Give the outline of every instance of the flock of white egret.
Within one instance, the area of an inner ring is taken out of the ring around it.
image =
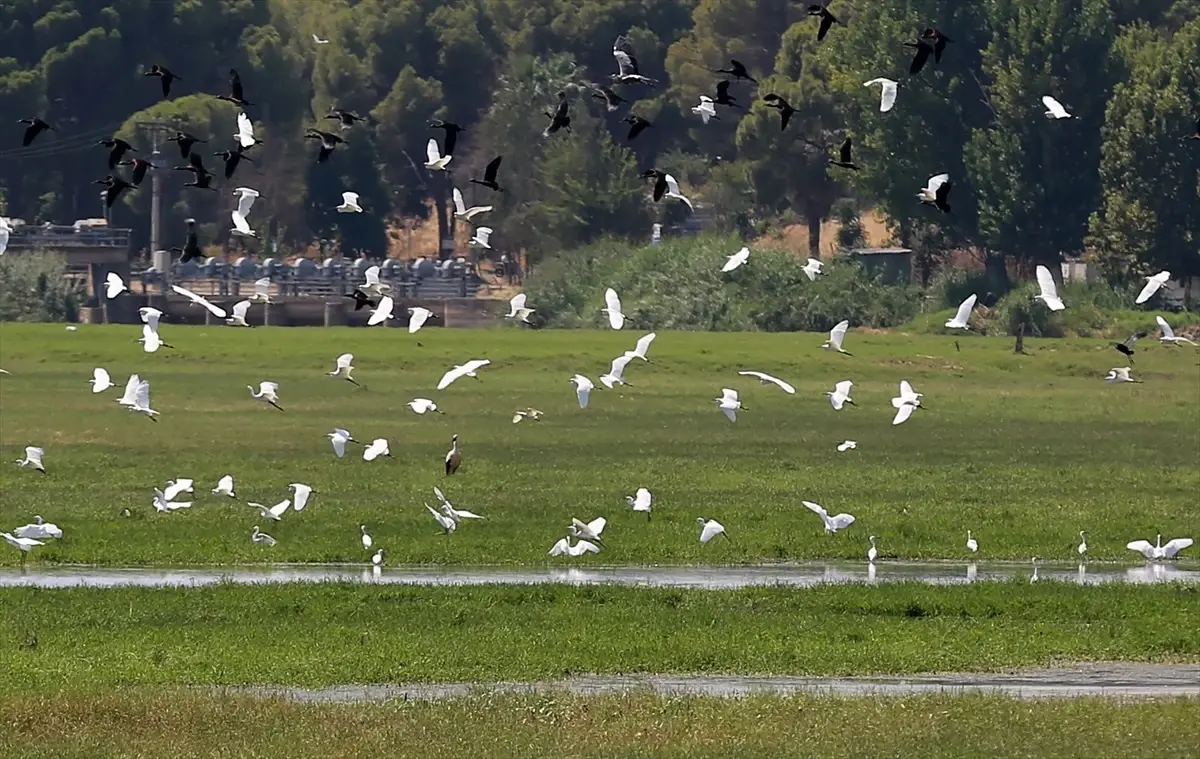
[[[606,519],[602,516],[586,522],[573,518],[565,536],[550,548],[549,555],[575,557],[601,552]],[[633,349],[623,352],[598,379],[601,387],[611,390],[630,384],[624,375],[633,361],[651,364],[648,353],[658,334],[649,332],[638,339]],[[1,535],[12,546],[24,552],[64,534],[55,524],[44,524],[40,516],[33,522]],[[160,412],[150,407],[150,381],[131,373],[117,403],[156,422]],[[314,491],[309,485],[291,482],[292,495],[271,506],[248,502],[264,520],[281,521],[289,511],[303,511]],[[389,286],[380,282],[378,267],[370,268],[356,295],[379,297],[369,323],[382,324],[393,318],[393,300],[385,294]],[[193,479],[180,478],[154,490],[153,506],[157,512],[167,514],[191,507],[192,502],[174,500],[179,494],[193,492]],[[452,534],[464,519],[483,519],[480,515],[454,507],[439,488],[433,488],[441,508],[425,506],[444,534]],[[891,400],[894,426],[906,423],[922,405],[923,395],[906,380],[899,380],[899,394]],[[1126,546],[1151,560],[1171,559],[1193,543],[1192,538],[1174,538],[1164,545],[1160,534],[1154,544],[1137,539]],[[142,349],[150,354],[169,346],[159,335],[161,311],[147,307],[139,310],[143,323]],[[492,363],[487,359],[471,359],[446,371],[435,387],[439,392],[463,377],[478,379],[478,372]],[[856,523],[855,516],[844,512],[832,516],[820,505],[806,500],[803,504],[821,519],[826,532],[832,535]],[[225,319],[230,326],[246,326],[245,312],[255,300],[269,304],[270,280],[256,281],[254,295],[234,305],[235,317]],[[1039,294],[1035,298],[1054,311],[1066,308],[1048,271],[1038,266]],[[736,424],[739,411],[748,411],[736,389],[723,387],[715,402],[719,411]],[[620,298],[613,288],[606,289],[603,311],[612,330],[623,329],[626,319]],[[248,387],[251,397],[282,411],[278,382],[264,380]],[[854,404],[852,380],[840,380],[825,394],[835,412]],[[586,409],[597,385],[583,373],[570,377],[580,409]],[[761,371],[747,369],[737,372],[793,396],[797,391],[791,383]],[[699,540],[707,544],[718,535],[731,539],[724,525],[713,519],[698,516]],[[326,375],[360,385],[354,378],[354,353],[336,356],[334,369]],[[961,304],[945,327],[967,330],[977,296],[973,294]],[[387,438],[377,438],[363,444],[362,459],[368,463],[391,455]],[[345,457],[348,443],[359,443],[347,429],[337,428],[326,434],[337,458]],[[654,495],[643,486],[626,499],[633,512],[651,514]],[[29,445],[18,464],[46,474],[44,448]],[[838,322],[822,347],[844,354],[849,321]],[[506,317],[524,323],[532,312],[523,293],[512,298]],[[88,382],[96,395],[116,387],[106,369],[97,366]],[[463,462],[457,434],[444,458],[445,476],[452,476]],[[409,308],[408,333],[417,333],[433,315],[426,308]],[[443,413],[432,399],[418,397],[404,404],[415,414]],[[1168,280],[1168,272],[1150,277],[1138,300],[1143,303]],[[196,294],[176,286],[176,291],[221,317],[225,309]],[[226,474],[211,491],[214,495],[236,499],[233,476]],[[278,541],[255,525],[249,539],[261,546],[275,546]],[[748,248],[731,256],[721,271],[729,271],[750,261]],[[1159,316],[1163,343],[1174,346],[1190,340],[1176,336]],[[535,408],[516,410],[511,422],[542,419],[543,413]],[[1105,378],[1111,381],[1133,381],[1128,367],[1117,367]],[[114,274],[107,283],[108,297],[116,297],[127,289]],[[968,530],[966,548],[972,554],[980,550],[977,538]],[[360,525],[362,544],[367,551],[375,545],[364,525]],[[842,453],[857,449],[858,441],[845,440],[836,447]],[[869,562],[877,557],[876,536],[870,536]],[[1083,531],[1077,553],[1085,559],[1088,550]],[[383,562],[383,548],[377,548],[371,560],[377,566]],[[809,276],[819,276],[818,261]]]

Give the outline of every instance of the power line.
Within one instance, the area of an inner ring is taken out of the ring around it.
[[[50,143],[39,144],[35,147],[23,147],[0,151],[0,160],[20,160],[28,158],[42,158],[69,154],[94,146],[99,139],[111,136],[114,130],[120,127],[120,123],[103,128],[68,136]]]

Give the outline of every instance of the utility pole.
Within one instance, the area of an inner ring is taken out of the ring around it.
[[[161,236],[161,207],[165,165],[159,148],[165,140],[167,133],[173,129],[174,125],[163,122],[146,122],[138,122],[135,126],[139,134],[151,142],[152,150],[150,157],[152,182],[150,244],[151,264],[157,270],[165,273],[169,266],[170,256],[162,251]]]

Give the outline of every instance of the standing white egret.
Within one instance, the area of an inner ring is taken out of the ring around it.
[[[635,358],[638,358],[648,363],[651,362],[646,355],[651,345],[656,338],[656,333],[651,331],[637,340],[635,350],[631,351],[626,351],[625,355]]]
[[[526,307],[527,299],[525,293],[519,293],[509,300],[510,309],[509,313],[505,315],[505,318],[515,318],[524,323],[529,323],[528,318],[535,310]]]
[[[383,565],[383,558],[384,552],[382,548],[379,548],[373,555],[371,559],[372,565],[377,568]]]
[[[897,98],[898,86],[898,82],[885,78],[880,77],[864,82],[863,86],[881,85],[879,111],[885,113],[890,111],[894,106]]]
[[[876,544],[876,536],[869,536],[870,547],[867,552],[868,562],[873,563],[878,555]]]
[[[808,258],[806,264],[801,269],[810,281],[815,281],[816,277],[822,273],[823,264],[820,260],[812,258]]]
[[[448,535],[454,532],[457,527],[457,522],[452,518],[435,510],[427,504],[423,504],[442,529],[442,534]]]
[[[383,324],[394,317],[393,311],[394,307],[394,302],[391,297],[386,295],[381,297],[379,303],[372,311],[368,319],[368,326],[374,326],[379,324]]]
[[[1065,305],[1057,293],[1057,288],[1054,280],[1049,270],[1044,265],[1037,265],[1036,270],[1036,277],[1040,292],[1033,299],[1043,301],[1051,311],[1063,310]]]
[[[253,529],[251,536],[251,541],[255,544],[268,546],[268,547],[276,545],[276,540],[270,535],[260,531],[260,527],[256,525]]]
[[[19,538],[27,538],[40,540],[53,539],[61,539],[64,533],[58,525],[46,522],[40,515],[35,515],[33,523],[27,524],[14,530],[14,535]]]
[[[664,197],[678,200],[683,202],[693,213],[695,209],[691,201],[679,191],[679,187],[674,177],[667,173],[664,178],[667,188]]]
[[[252,304],[249,299],[237,302],[232,308],[232,316],[226,319],[226,324],[230,326],[234,326],[251,327],[245,319],[248,311]]]
[[[227,317],[226,311],[205,298],[192,291],[177,285],[171,285],[172,291],[186,298],[195,304],[203,307],[215,316],[222,319]],[[147,319],[147,325],[152,327],[156,333],[158,320],[156,316],[151,325],[151,320]]]
[[[1174,558],[1179,552],[1191,546],[1194,542],[1192,538],[1178,538],[1170,540],[1166,545],[1162,545],[1161,534],[1158,534],[1154,546],[1145,540],[1133,541],[1127,544],[1127,549],[1138,552],[1148,559],[1155,560]]]
[[[270,381],[261,381],[259,384],[259,389],[256,393],[253,386],[247,386],[253,398],[261,400],[281,411],[284,411],[278,404],[278,383]]]
[[[756,377],[760,380],[760,384],[774,384],[781,388],[786,394],[795,394],[796,390],[792,385],[776,377],[757,371],[738,371],[739,375]]]
[[[1030,578],[1030,584],[1035,583],[1039,581],[1039,565],[1040,557],[1032,557],[1032,564],[1033,570],[1032,574]]]
[[[154,418],[160,413],[150,407],[150,382],[147,380],[142,380],[136,388],[133,403],[128,406],[129,410],[144,414],[153,421],[158,421]]]
[[[340,376],[344,379],[355,385],[360,385],[352,378],[352,373],[355,367],[353,365],[354,355],[351,353],[345,353],[338,356],[335,361],[335,367],[334,371],[326,373],[331,377],[336,377]]]
[[[738,391],[727,388],[722,388],[722,396],[714,399],[717,404],[720,411],[732,422],[736,422],[737,410],[750,410],[740,402]]]
[[[260,195],[255,189],[244,187],[239,187],[233,192],[238,198],[238,205],[231,213],[231,218],[233,225],[232,233],[250,237],[257,237],[256,233],[249,225],[247,218],[256,200]]]
[[[825,532],[831,534],[835,534],[839,531],[848,527],[855,522],[855,517],[847,513],[842,513],[832,516],[828,514],[827,510],[818,504],[808,501],[802,501],[803,505],[820,517],[824,525]]]
[[[185,492],[190,493],[194,493],[194,480],[190,478],[180,478],[173,480],[168,480],[167,485],[164,489],[164,498],[169,501],[174,500],[175,497]]]
[[[578,401],[580,408],[586,408],[588,405],[590,393],[595,387],[591,380],[585,376],[576,373],[569,381],[574,385]]]
[[[562,556],[579,557],[586,553],[600,553],[600,548],[595,544],[586,540],[578,540],[575,544],[571,544],[569,537],[564,537],[555,543],[547,554],[554,557]]]
[[[476,371],[490,364],[490,360],[482,359],[473,359],[462,365],[457,365],[445,373],[439,381],[436,390],[443,390],[457,380],[463,377],[469,377],[479,380]]]
[[[632,360],[632,356],[623,355],[613,359],[611,364],[610,369],[607,373],[600,376],[600,381],[607,389],[612,389],[617,385],[631,385],[623,377],[623,373],[628,365]]]
[[[0,535],[8,544],[21,551],[21,565],[24,566],[28,552],[34,547],[44,545],[42,541],[30,538],[26,538],[14,537],[11,533],[3,532]]]
[[[853,440],[846,440],[837,446],[837,450],[840,452],[844,452],[848,450],[852,450],[857,448],[858,446],[857,442]]]
[[[1109,370],[1104,379],[1109,382],[1125,382],[1136,383],[1141,381],[1131,377],[1131,367],[1116,367]]]
[[[389,443],[387,439],[383,438],[377,438],[372,441],[372,443],[365,447],[363,453],[363,460],[370,462],[381,456],[391,458]]]
[[[1045,113],[1045,117],[1056,120],[1073,118],[1071,114],[1067,112],[1063,105],[1053,97],[1046,95],[1041,98],[1042,102],[1047,109]]]
[[[230,475],[224,475],[218,482],[217,487],[210,492],[215,495],[223,495],[232,498],[236,498],[234,491],[234,478]]]
[[[408,330],[409,334],[414,334],[420,330],[430,318],[437,318],[428,308],[419,307],[412,307],[408,309],[410,316],[408,324]]]
[[[573,517],[571,525],[567,528],[570,535],[578,539],[582,539],[604,544],[601,535],[606,526],[606,519],[603,517],[596,518],[587,523]]]
[[[269,519],[276,521],[282,521],[283,516],[291,505],[290,499],[286,499],[270,507],[268,507],[262,504],[254,502],[250,502],[246,505],[258,509],[263,517]]]
[[[427,143],[425,168],[434,171],[447,171],[446,167],[451,161],[453,156],[449,154],[442,156],[435,138],[430,138]]]
[[[105,283],[106,293],[106,297],[111,300],[117,297],[123,292],[128,292],[128,288],[120,276],[114,272],[108,272]]]
[[[105,369],[97,367],[93,371],[93,377],[89,382],[92,387],[92,392],[95,394],[100,393],[110,388],[114,387],[109,374]]]
[[[1081,558],[1085,559],[1088,551],[1085,534],[1083,531],[1079,531],[1080,542],[1077,548],[1077,552]]]
[[[829,397],[832,407],[836,410],[840,410],[847,404],[852,405],[856,405],[850,397],[851,390],[853,385],[852,381],[841,381],[836,383],[834,391],[826,391],[825,394]]]
[[[301,483],[291,483],[287,486],[293,490],[293,509],[298,512],[303,510],[307,505],[313,491],[309,485]]]
[[[607,314],[611,329],[619,330],[623,327],[625,319],[620,300],[614,288],[608,287],[605,292],[605,299],[606,307],[600,310]]]
[[[435,412],[443,415],[444,412],[440,411],[436,403],[429,399],[423,398],[416,398],[406,404],[415,414],[422,415],[429,412]]]
[[[729,537],[724,526],[716,520],[698,517],[695,522],[700,526],[701,530],[699,539],[702,544],[706,544],[718,535],[722,535],[729,541]]]
[[[727,260],[721,269],[722,273],[733,271],[747,262],[750,254],[749,247],[742,247],[739,251],[734,254],[727,257]]]
[[[254,146],[257,142],[254,133],[253,124],[245,112],[239,112],[237,119],[237,131],[234,135],[242,149],[246,149]]]
[[[827,349],[832,348],[838,352],[843,354],[850,355],[843,347],[844,340],[849,327],[849,320],[844,320],[840,322],[830,331],[828,340],[820,347]]]
[[[475,228],[473,235],[468,244],[472,247],[479,247],[487,249],[491,249],[490,240],[490,236],[493,232],[492,228],[484,226]]]
[[[959,305],[954,317],[945,322],[945,327],[969,330],[968,324],[971,313],[977,301],[977,294],[972,294]]]
[[[712,98],[706,95],[700,95],[700,103],[690,109],[692,112],[700,117],[703,123],[706,124],[712,119],[720,120],[716,113],[715,104]]]
[[[367,531],[365,525],[360,525],[361,541],[364,550],[369,550],[373,545],[373,540]]]
[[[627,496],[625,497],[628,504],[634,512],[645,512],[649,521],[652,508],[652,494],[647,488],[639,487],[634,496]]]
[[[1170,278],[1170,272],[1165,270],[1154,275],[1146,277],[1146,283],[1141,290],[1135,300],[1135,304],[1142,304],[1151,298]]]
[[[1197,345],[1194,341],[1184,336],[1176,336],[1168,322],[1161,316],[1156,316],[1156,321],[1162,331],[1162,335],[1159,341],[1168,344],[1173,344],[1186,343],[1192,345]]]
[[[978,552],[978,543],[976,539],[972,536],[971,530],[967,530],[967,536],[966,547],[969,552],[974,553]]]
[[[359,197],[358,193],[346,191],[342,193],[343,202],[336,208],[337,212],[342,213],[362,213],[363,210],[359,203]]]
[[[452,196],[455,209],[454,214],[455,217],[469,222],[475,216],[493,210],[493,206],[478,206],[466,207],[461,191],[457,187],[453,189]]]

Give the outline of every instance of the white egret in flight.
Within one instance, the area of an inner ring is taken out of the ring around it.
[[[651,331],[637,340],[635,350],[631,351],[626,351],[625,355],[635,358],[638,358],[648,363],[651,362],[646,355],[651,345],[656,338],[656,333]]]
[[[367,268],[364,273],[365,283],[356,289],[362,290],[365,293],[376,295],[381,295],[386,291],[391,289],[390,285],[384,284],[380,282],[381,269],[378,265],[374,265]]]
[[[437,522],[442,529],[442,534],[448,535],[454,532],[457,527],[457,523],[454,519],[435,510],[427,504],[424,504],[427,509]]]
[[[163,492],[157,488],[153,488],[155,494],[153,504],[157,512],[162,513],[168,513],[179,510],[190,508],[193,502],[172,502],[167,500]]]
[[[108,272],[105,285],[106,289],[106,297],[111,300],[115,298],[123,292],[128,292],[128,289],[121,277],[114,272]]]
[[[969,329],[968,322],[972,311],[976,303],[977,299],[976,294],[970,294],[959,306],[954,317],[945,322],[945,327],[950,328],[964,329],[965,330]]]
[[[247,313],[252,304],[250,300],[246,299],[238,302],[231,308],[232,316],[226,319],[226,324],[230,326],[234,326],[251,327],[246,320]]]
[[[645,512],[649,521],[652,508],[652,494],[647,488],[641,487],[637,489],[635,496],[625,496],[628,504],[634,512]]]
[[[232,233],[250,237],[257,237],[256,232],[249,226],[247,218],[256,200],[259,196],[259,192],[251,188],[239,187],[233,192],[238,198],[238,205],[231,213],[231,219],[233,224]]]
[[[1134,383],[1141,382],[1131,376],[1131,367],[1117,367],[1109,370],[1104,379],[1109,382],[1129,382]]]
[[[63,532],[59,526],[55,524],[46,522],[40,515],[35,515],[33,523],[27,524],[18,528],[14,532],[15,536],[19,538],[27,538],[39,540],[54,539],[61,539],[63,536]]]
[[[925,187],[921,188],[917,195],[922,204],[931,205],[944,213],[950,213],[950,206],[948,202],[948,196],[953,184],[948,173],[942,173],[929,178]]]
[[[457,365],[445,373],[439,381],[436,390],[442,390],[462,377],[470,377],[478,380],[477,371],[483,367],[491,363],[490,360],[482,359],[473,359],[462,365]]]
[[[701,544],[706,544],[718,535],[722,535],[728,540],[729,538],[724,526],[716,520],[699,517],[695,520],[701,528],[700,539]]]
[[[257,142],[254,133],[253,124],[245,112],[239,112],[237,119],[237,131],[234,135],[242,149],[246,149],[254,146]]]
[[[1161,534],[1156,536],[1156,542],[1153,546],[1146,540],[1133,541],[1127,544],[1127,549],[1141,553],[1146,559],[1157,560],[1174,558],[1179,552],[1191,546],[1194,542],[1192,538],[1178,538],[1170,540],[1166,545],[1162,545]]]
[[[519,423],[523,419],[527,418],[533,421],[540,421],[544,414],[539,410],[532,408],[528,408],[516,411],[512,419],[513,424]]]
[[[580,539],[587,540],[603,544],[601,535],[606,525],[606,519],[603,517],[599,517],[587,523],[585,523],[576,518],[572,518],[572,522],[568,529],[571,536]]]
[[[896,81],[881,77],[864,82],[863,86],[881,85],[879,111],[885,113],[890,111],[894,106],[897,98],[898,84]]]
[[[345,453],[346,444],[353,440],[348,431],[340,428],[335,428],[334,432],[326,433],[329,439],[336,456],[340,458],[344,457]]]
[[[742,247],[738,252],[732,255],[728,256],[727,260],[720,270],[724,273],[732,271],[748,262],[750,251],[748,247]]]
[[[160,413],[150,407],[150,384],[148,380],[143,380],[136,386],[133,402],[127,406],[132,411],[142,413],[153,421],[158,421],[154,418]]]
[[[842,513],[832,516],[820,505],[809,501],[802,501],[803,505],[820,517],[824,525],[825,532],[833,534],[848,527],[855,522],[855,517],[847,513]]]
[[[194,303],[200,305],[218,318],[226,318],[227,314],[225,310],[214,304],[205,298],[192,291],[177,285],[172,285],[171,289],[176,293],[183,296]],[[157,329],[157,319],[155,319],[155,332]],[[148,322],[147,326],[150,326]]]
[[[175,497],[185,492],[190,493],[194,493],[194,480],[189,478],[178,478],[180,479],[167,481],[167,485],[164,489],[164,498],[169,501],[174,500]]]
[[[253,386],[247,386],[253,398],[261,400],[271,405],[282,412],[283,410],[278,404],[278,383],[270,381],[261,381],[259,384],[259,389],[256,393]]]
[[[902,380],[900,384],[900,395],[892,399],[892,406],[898,410],[893,420],[893,426],[904,423],[911,415],[915,409],[921,407],[921,398],[923,394],[915,392],[907,380]]]
[[[352,373],[355,367],[353,365],[354,356],[350,353],[345,353],[338,356],[335,361],[335,370],[326,374],[331,377],[336,377],[340,376],[344,379],[357,386],[360,385],[352,378]]]
[[[372,441],[372,443],[365,447],[363,453],[363,460],[369,462],[374,460],[380,456],[391,457],[388,440],[384,438],[377,438]]]
[[[429,399],[423,398],[416,398],[406,404],[415,414],[422,415],[429,412],[435,412],[443,415],[444,412],[440,411],[436,403]]]
[[[263,277],[255,281],[254,286],[254,292],[250,295],[249,300],[253,302],[259,302],[267,304],[272,303],[270,299],[270,286],[271,282],[269,277]]]
[[[414,334],[420,330],[431,317],[437,318],[432,311],[422,307],[412,307],[408,309],[410,316],[408,324],[408,330],[409,334]]]
[[[674,177],[667,173],[664,177],[666,183],[667,189],[664,197],[677,199],[687,205],[690,211],[694,212],[694,207],[691,201],[679,191],[679,187]]]
[[[820,260],[812,258],[808,258],[806,264],[801,269],[810,281],[815,281],[816,277],[822,273],[823,264]]]
[[[25,449],[25,457],[14,462],[23,468],[31,467],[45,474],[46,472],[43,462],[44,452],[44,448],[33,446],[27,446]]]
[[[323,39],[318,36],[315,32],[312,36],[314,43],[320,45],[328,44],[331,41],[328,39]]]
[[[455,209],[454,214],[455,217],[469,222],[474,216],[494,210],[492,205],[466,207],[464,201],[462,193],[458,188],[454,188],[452,195]]]
[[[234,478],[230,475],[224,475],[218,482],[217,487],[212,490],[212,494],[219,495],[223,495],[232,498],[236,498],[234,491]]]
[[[700,103],[692,107],[691,111],[700,117],[703,123],[706,124],[712,119],[720,120],[716,113],[715,104],[712,98],[706,95],[700,95]]]
[[[27,554],[33,547],[44,545],[42,541],[30,538],[14,537],[11,533],[3,532],[0,535],[8,544],[21,551],[21,565],[24,566]]]
[[[717,404],[720,411],[732,422],[736,422],[737,410],[750,410],[740,402],[738,391],[727,388],[722,388],[722,396],[714,399]]]
[[[1042,97],[1042,102],[1047,109],[1045,113],[1045,117],[1056,120],[1072,118],[1071,114],[1067,112],[1063,105],[1053,97],[1047,95]]]
[[[846,440],[837,446],[837,450],[840,452],[844,452],[850,450],[856,449],[858,446],[857,442],[853,440]]]
[[[384,295],[380,299],[378,304],[372,311],[368,319],[368,326],[374,326],[379,324],[383,324],[394,317],[393,311],[394,307],[394,300],[389,296]]]
[[[143,348],[146,353],[155,353],[161,346],[172,347],[162,340],[157,330],[149,324],[144,324],[142,330],[142,337],[137,341],[143,344]]]
[[[160,319],[163,315],[162,311],[158,309],[150,307],[143,307],[138,309],[140,318],[144,323],[149,325],[153,330],[158,331]]]
[[[776,377],[757,371],[738,371],[739,375],[756,377],[760,380],[760,384],[774,384],[781,388],[786,394],[795,394],[796,390],[792,385]]]
[[[555,557],[562,556],[579,557],[586,553],[599,553],[600,549],[596,544],[586,540],[578,540],[575,544],[571,544],[570,538],[564,537],[555,543],[549,551],[549,555]]]
[[[606,307],[600,310],[607,314],[610,325],[612,329],[618,330],[623,327],[625,319],[620,300],[614,288],[608,287],[605,292],[605,299]]]
[[[526,307],[527,300],[525,293],[519,293],[509,300],[510,309],[509,313],[505,315],[505,318],[515,318],[524,323],[529,323],[528,318],[535,310]]]
[[[97,367],[93,371],[93,378],[88,382],[91,384],[93,394],[100,393],[110,388],[114,387],[109,374],[105,369]]]
[[[449,154],[441,156],[436,138],[430,138],[427,143],[427,148],[426,152],[427,160],[424,167],[433,171],[445,171],[447,166],[451,161],[453,156]]]
[[[1186,343],[1192,345],[1197,345],[1194,341],[1184,336],[1176,336],[1171,327],[1161,315],[1156,317],[1156,321],[1162,331],[1162,335],[1160,338],[1160,342],[1172,344]]]
[[[576,373],[569,381],[575,386],[578,401],[580,408],[586,408],[588,405],[590,393],[595,387],[591,380],[585,376]]]
[[[346,191],[342,193],[343,202],[336,208],[337,212],[342,213],[362,213],[363,210],[358,201],[359,197],[358,193]]]
[[[298,483],[290,483],[288,487],[292,488],[293,492],[293,507],[295,511],[302,511],[306,506],[313,491],[309,485]]]
[[[1135,300],[1135,304],[1141,304],[1149,300],[1170,278],[1170,272],[1165,270],[1154,275],[1146,277],[1146,283],[1141,290]]]
[[[468,244],[472,247],[479,247],[487,249],[491,249],[490,240],[490,236],[493,232],[492,228],[484,226],[475,228],[473,235]]]
[[[1034,300],[1042,300],[1051,311],[1057,311],[1065,309],[1065,305],[1058,295],[1056,285],[1050,271],[1043,265],[1036,266],[1036,277],[1040,292],[1034,296]]]
[[[283,516],[291,505],[290,499],[286,499],[268,508],[268,507],[262,504],[254,502],[248,502],[249,506],[258,509],[263,517],[276,521],[281,521]]]
[[[824,393],[829,397],[832,407],[836,410],[841,410],[845,404],[856,405],[850,397],[851,390],[853,385],[852,381],[846,381],[836,382],[834,391]]]
[[[849,325],[849,320],[844,320],[840,322],[830,331],[828,340],[820,347],[828,349],[833,347],[837,352],[849,355],[853,355],[844,350],[843,344]]]
[[[612,389],[617,385],[631,385],[623,377],[623,373],[628,365],[632,360],[632,356],[623,355],[613,359],[611,365],[610,369],[607,373],[600,376],[600,381],[607,389]]]

